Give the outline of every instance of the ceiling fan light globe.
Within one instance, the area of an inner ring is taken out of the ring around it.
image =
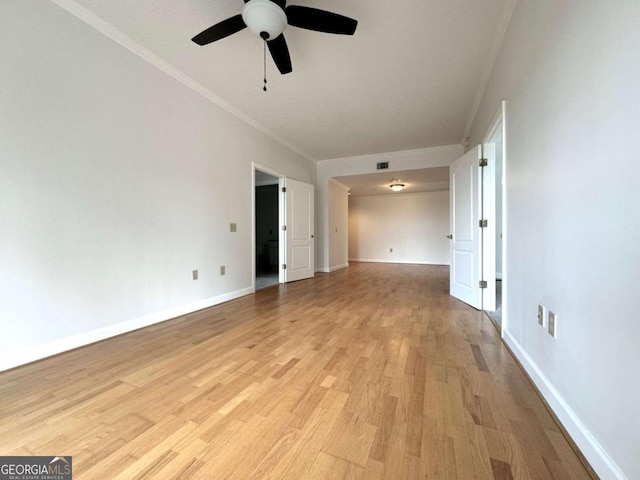
[[[265,38],[264,31],[268,35],[267,40],[273,40],[282,34],[287,25],[287,18],[285,12],[276,4],[269,0],[251,0],[244,5],[242,13],[242,17],[249,30],[262,38]]]
[[[392,184],[391,183],[390,187],[394,192],[398,192],[402,190],[405,186],[404,184],[396,183]]]

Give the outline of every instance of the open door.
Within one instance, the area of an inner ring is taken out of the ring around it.
[[[450,278],[450,294],[477,309],[482,309],[482,291],[480,282],[482,278],[482,229],[480,225],[481,215],[482,187],[480,172],[480,162],[482,158],[482,147],[478,145],[450,165],[450,224],[451,228],[450,243],[450,259],[451,263]]]
[[[313,277],[315,272],[314,267],[314,186],[309,184],[288,179],[281,179],[284,190],[286,216],[285,227],[285,251],[284,274],[285,282],[289,282]]]
[[[451,260],[450,291],[452,295],[477,309],[493,311],[496,307],[496,263],[495,259],[496,225],[495,170],[496,159],[495,144],[487,143],[474,148],[450,165],[450,212],[451,229],[450,256]]]

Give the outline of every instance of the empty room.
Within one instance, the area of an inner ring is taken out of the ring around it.
[[[0,478],[25,479],[532,479],[640,479],[640,297],[636,291],[640,282],[640,165],[634,153],[640,129],[640,3],[635,0],[428,0],[420,1],[258,0],[120,1],[76,0],[2,0],[0,10]]]

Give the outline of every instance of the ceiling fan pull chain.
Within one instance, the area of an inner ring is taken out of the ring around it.
[[[267,92],[267,87],[266,68],[266,52],[267,42],[265,38],[264,43],[264,82],[263,91],[266,92]]]

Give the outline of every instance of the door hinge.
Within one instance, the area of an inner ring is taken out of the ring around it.
[[[287,229],[286,225],[283,225],[282,228],[283,231],[286,231]]]
[[[286,270],[287,267],[286,264],[282,264],[282,269],[285,270]]]
[[[282,192],[285,193],[286,193],[286,187],[282,187]]]
[[[479,282],[479,287],[480,289],[484,289],[488,288],[488,286],[487,281],[482,280],[480,281]]]
[[[482,228],[487,228],[488,226],[488,220],[479,220],[479,227]]]
[[[488,166],[488,162],[487,159],[483,158],[479,160],[479,165],[480,167],[484,167]]]

